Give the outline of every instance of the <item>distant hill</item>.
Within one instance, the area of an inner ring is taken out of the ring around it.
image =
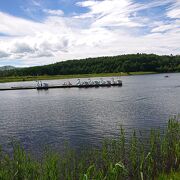
[[[13,66],[2,66],[1,68],[0,66],[0,71],[4,71],[8,70],[17,69]]]
[[[6,71],[0,71],[0,77],[13,76],[27,76],[50,75],[71,75],[82,74],[105,73],[110,73],[127,72],[125,73],[134,72],[180,72],[180,55],[172,56],[174,55],[161,55],[163,56],[152,54],[130,54],[126,55],[112,56],[103,57],[91,58],[76,60],[72,60],[60,62],[53,64],[48,65],[31,67],[27,68],[20,68],[13,69]]]

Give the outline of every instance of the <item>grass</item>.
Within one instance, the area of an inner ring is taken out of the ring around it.
[[[103,180],[123,180],[130,179],[134,180],[159,179],[173,177],[179,177],[179,173],[177,173],[180,167],[180,123],[177,117],[176,119],[170,119],[166,129],[162,132],[158,130],[153,130],[150,132],[147,141],[143,140],[143,134],[136,132],[133,133],[129,141],[126,136],[125,130],[121,127],[119,138],[114,140],[113,139],[105,140],[101,148],[97,149],[85,150],[81,152],[77,153],[67,147],[62,155],[60,154],[52,152],[45,152],[42,160],[33,159],[19,144],[14,145],[14,151],[12,155],[8,155],[7,153],[1,151],[0,156],[0,179],[3,180],[32,180],[54,180],[59,179],[66,180],[88,180],[92,179]],[[169,175],[167,175],[172,172],[175,172]]]
[[[167,175],[168,174],[161,174],[158,178],[158,180],[180,180],[180,171],[178,172],[171,172],[171,173]]]
[[[49,80],[64,79],[79,78],[83,78],[100,77],[106,77],[119,76],[136,75],[155,74],[154,73],[156,72],[132,72],[128,73],[109,73],[93,74],[88,74],[66,75],[53,75],[49,76],[51,75],[37,76],[16,76],[4,77],[0,77],[0,83],[11,82],[29,81],[40,80]]]

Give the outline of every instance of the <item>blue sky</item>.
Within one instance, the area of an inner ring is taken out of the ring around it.
[[[168,54],[180,54],[180,0],[92,0],[12,0],[0,0],[0,66],[6,65],[23,66],[31,66],[47,64],[61,61],[69,59],[73,59],[111,55],[127,54],[132,53],[145,53]]]
[[[74,13],[83,13],[88,11],[87,8],[83,8],[75,5],[78,1],[79,0],[13,0],[15,1],[9,0],[4,0],[6,1],[1,0],[0,3],[0,10],[3,12],[8,13],[12,15],[24,18],[35,20],[39,21],[46,17],[45,16],[44,12],[43,14],[43,9],[61,10],[63,11],[65,15],[71,15]]]

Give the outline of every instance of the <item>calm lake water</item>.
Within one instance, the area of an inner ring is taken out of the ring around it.
[[[64,142],[68,142],[70,146],[77,149],[87,145],[94,146],[98,146],[104,137],[117,136],[119,132],[120,125],[124,125],[127,130],[135,128],[140,130],[147,129],[154,127],[163,127],[166,123],[171,115],[175,115],[180,113],[180,74],[168,74],[170,78],[164,78],[165,74],[159,74],[155,75],[147,75],[122,77],[123,87],[78,89],[51,89],[47,91],[28,90],[0,92],[0,144],[6,147],[14,139],[19,140],[28,150],[32,150],[36,152],[41,152],[45,146],[50,146],[54,149],[61,150]],[[35,82],[11,83],[0,84],[0,88],[16,86],[35,86]],[[55,80],[53,81],[45,81],[51,84],[62,84],[65,80]],[[111,78],[102,78],[106,80]],[[67,80],[72,82],[76,80]]]

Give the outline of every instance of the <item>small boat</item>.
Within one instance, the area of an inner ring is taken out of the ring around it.
[[[85,87],[83,88],[98,87],[105,87],[118,86],[122,86],[122,81],[118,79],[119,80],[114,80],[114,78],[112,78],[112,81],[108,80],[108,81],[102,79],[104,78],[101,78],[100,81],[98,80],[91,81],[91,79],[88,79],[88,81],[85,81],[81,82],[80,79],[78,79],[76,84],[75,86],[80,88]]]
[[[49,88],[48,83],[41,83],[43,82],[38,80],[37,83],[36,89],[39,90],[47,90]]]
[[[167,75],[163,77],[167,78],[170,76]]]
[[[42,83],[42,81],[38,80],[37,82],[36,80],[37,84],[35,88],[34,86],[34,89],[41,90],[46,90],[54,88],[90,88],[105,87],[122,86],[122,81],[118,79],[116,80],[115,81],[113,77],[111,82],[109,79],[108,81],[104,80],[101,77],[100,81],[98,80],[91,81],[91,79],[88,79],[88,81],[82,81],[81,83],[80,79],[78,79],[76,84],[72,84],[70,81],[66,82],[65,81],[62,85],[54,86],[50,86],[46,83]]]

